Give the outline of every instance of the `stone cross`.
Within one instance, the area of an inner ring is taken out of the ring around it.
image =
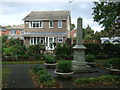
[[[79,45],[83,44],[83,40],[82,31],[82,18],[79,17],[77,20],[77,43],[75,44]]]

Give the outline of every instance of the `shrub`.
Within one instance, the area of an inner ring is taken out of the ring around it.
[[[53,80],[49,80],[43,83],[45,87],[52,87],[56,85],[56,82]]]
[[[71,59],[72,61],[72,58],[68,58],[70,54],[71,56],[73,53],[72,48],[73,46],[72,45],[62,44],[64,45],[58,44],[56,48],[55,47],[55,52],[56,58],[60,60],[61,59]]]
[[[96,56],[92,55],[89,54],[85,56],[86,62],[95,62],[95,57]]]
[[[44,68],[38,65],[34,65],[36,66],[32,66],[32,70],[36,73],[41,70],[44,70]]]
[[[23,60],[29,60],[29,55],[28,54],[24,54],[23,56],[22,54]]]
[[[55,63],[56,61],[55,56],[51,55],[47,55],[46,58],[46,63]]]
[[[38,77],[39,76],[43,74],[47,74],[49,73],[45,70],[39,70],[37,73]]]
[[[42,56],[41,54],[38,54],[34,55],[35,60],[40,60]]]
[[[109,59],[108,64],[108,65],[112,64],[112,67],[115,68],[120,69],[120,58],[111,58],[113,59]]]
[[[108,57],[108,55],[106,54],[99,54],[95,56],[97,59],[107,59]]]
[[[41,83],[43,83],[53,79],[51,75],[49,74],[42,74],[38,77],[38,81]]]
[[[72,71],[72,65],[71,61],[59,61],[56,68],[57,70],[57,72],[66,73],[68,73]]]

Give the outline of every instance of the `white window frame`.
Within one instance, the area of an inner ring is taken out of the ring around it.
[[[58,44],[59,43],[63,43],[63,39],[63,37],[58,37]],[[59,41],[61,38],[62,41]]]
[[[58,20],[58,28],[62,28],[62,20]],[[61,25],[60,24],[61,24]],[[60,25],[60,26],[59,26]]]
[[[43,21],[31,21],[29,22],[29,28],[43,28]],[[32,26],[35,24],[35,27]],[[37,27],[37,24],[38,24],[38,27]],[[41,23],[40,22],[41,22]],[[41,24],[41,25],[40,25]]]
[[[43,21],[39,21],[39,24],[40,24],[40,22],[41,22],[41,27],[38,28],[43,28]],[[40,25],[39,26],[40,26]]]
[[[49,22],[49,28],[54,28],[53,27],[53,20],[50,20]],[[50,22],[52,22],[52,27],[51,27],[50,23],[51,24]]]
[[[11,36],[12,35],[16,35],[16,30],[15,31],[14,29],[15,33],[15,34],[12,34],[11,31],[13,31],[13,30],[11,30],[10,31]]]
[[[34,37],[30,37],[30,45],[34,45]],[[32,39],[32,43],[31,41]]]
[[[43,45],[45,41],[43,37],[37,37],[39,38],[35,37],[31,37],[30,40],[30,45],[36,45],[43,40],[43,44],[42,42]],[[31,41],[32,39],[32,43]]]

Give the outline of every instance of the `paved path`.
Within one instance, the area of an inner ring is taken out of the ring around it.
[[[111,85],[101,85],[89,86],[85,87],[87,86],[84,87],[83,85],[83,87],[73,84],[74,80],[81,77],[81,78],[84,77],[97,77],[103,75],[107,75],[110,73],[108,71],[104,69],[99,67],[94,67],[96,68],[90,68],[94,71],[98,71],[97,72],[89,73],[83,73],[77,74],[73,74],[73,78],[71,79],[62,79],[57,76],[54,72],[54,69],[47,69],[52,76],[55,76],[53,77],[57,80],[55,81],[61,82],[63,87],[66,88],[120,88],[120,85],[113,84]]]
[[[10,67],[11,72],[10,73],[8,76],[8,78],[7,78],[5,87],[10,88],[35,88],[34,85],[32,78],[30,74],[29,69],[33,64],[20,64],[18,65],[3,65],[3,67]]]
[[[6,81],[6,87],[9,88],[35,88],[34,85],[32,78],[29,72],[29,68],[34,65],[38,65],[45,66],[42,64],[20,64],[18,65],[3,65],[3,67],[9,67],[11,68],[11,72],[8,77]],[[77,86],[73,84],[74,79],[81,77],[95,77],[103,75],[107,75],[108,73],[108,71],[104,69],[97,67],[95,68],[91,68],[94,70],[99,72],[95,73],[97,72],[91,73],[86,73],[74,74],[73,77],[75,78],[65,80],[60,78],[54,73],[54,69],[47,69],[50,74],[59,82],[61,82],[64,88],[91,88],[93,87],[83,87]],[[95,87],[98,88],[117,88],[119,87],[120,89],[119,85],[100,85],[96,86],[93,86],[94,89]]]

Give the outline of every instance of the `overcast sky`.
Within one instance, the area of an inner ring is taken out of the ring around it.
[[[0,2],[0,25],[4,26],[7,25],[16,25],[24,23],[22,19],[32,11],[47,11],[64,10],[70,10],[71,12],[71,23],[74,23],[76,26],[77,19],[78,17],[82,17],[83,19],[83,28],[86,28],[88,24],[91,26],[94,31],[100,31],[102,29],[100,25],[97,25],[99,24],[93,21],[93,16],[91,15],[92,13],[92,7],[94,6],[93,2],[85,2],[81,1],[83,2],[77,0],[76,2],[75,0],[71,3],[68,3],[68,0],[61,1],[57,2],[53,1],[52,2],[48,2],[45,0],[41,2],[40,1],[38,2]]]

